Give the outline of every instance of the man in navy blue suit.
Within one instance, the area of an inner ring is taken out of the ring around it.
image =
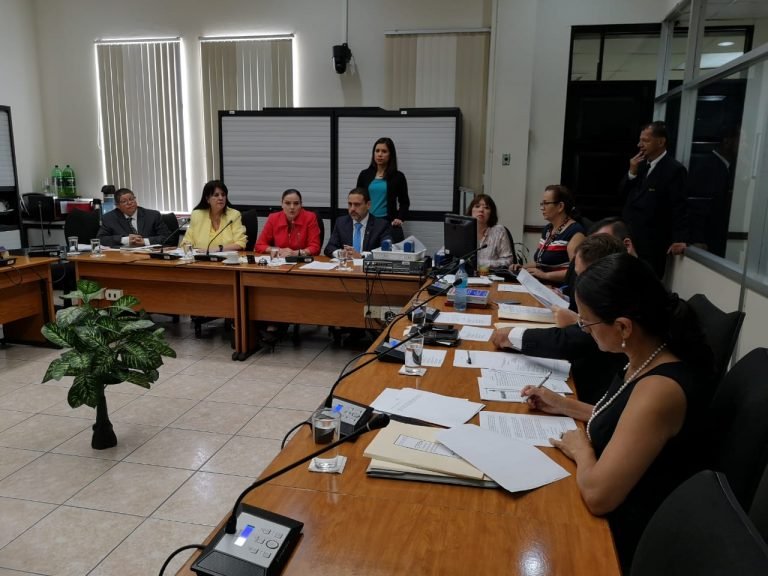
[[[351,249],[355,258],[362,258],[361,253],[380,247],[383,239],[391,239],[391,226],[385,218],[377,218],[369,212],[371,202],[368,190],[364,188],[355,188],[348,194],[348,214],[337,218],[333,231],[324,251],[325,255],[329,257],[337,257],[340,249],[344,248]]]

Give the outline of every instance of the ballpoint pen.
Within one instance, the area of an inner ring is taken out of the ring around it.
[[[544,385],[551,375],[552,373],[551,369],[550,371],[547,372],[544,377],[541,381],[536,387],[536,388],[540,388]]]
[[[471,365],[472,363],[471,355],[469,350],[466,351],[467,355],[467,363]]]

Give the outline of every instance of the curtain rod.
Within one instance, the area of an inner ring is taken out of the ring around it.
[[[418,34],[445,34],[468,33],[477,33],[490,32],[491,28],[466,28],[444,29],[426,29],[404,30],[399,30],[385,31],[385,36],[409,35]]]
[[[169,42],[176,42],[182,39],[178,37],[149,38],[117,38],[97,39],[93,42],[97,44],[133,44],[146,43]]]
[[[224,41],[263,40],[288,39],[293,39],[295,35],[292,33],[284,33],[283,34],[261,35],[222,36],[199,36],[197,40],[204,41],[214,42],[219,41]]]

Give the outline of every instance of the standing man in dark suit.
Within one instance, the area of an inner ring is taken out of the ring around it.
[[[391,238],[392,231],[389,222],[383,218],[378,218],[369,212],[371,202],[369,193],[366,188],[355,188],[348,194],[348,215],[337,218],[333,231],[324,251],[325,255],[329,257],[337,257],[340,249],[344,248],[351,249],[355,258],[361,258],[361,253],[380,247],[383,240]]]
[[[687,226],[686,169],[666,150],[668,138],[665,123],[656,121],[644,126],[638,143],[639,153],[630,159],[628,172],[623,179],[621,188],[626,199],[623,211],[623,219],[629,227],[639,257],[649,263],[659,277],[663,277],[667,254],[682,254],[685,249],[687,240]]]
[[[139,207],[133,192],[126,188],[121,188],[114,194],[116,209],[104,214],[98,236],[103,245],[113,247],[127,246],[138,247],[153,244],[159,244],[167,238],[170,232],[162,220],[161,215],[158,211]]]

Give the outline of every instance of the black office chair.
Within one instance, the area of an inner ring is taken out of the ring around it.
[[[78,236],[78,243],[89,244],[91,239],[96,238],[100,227],[100,212],[90,212],[75,210],[67,215],[64,225],[64,237]],[[76,290],[76,275],[74,262],[64,262],[59,264],[55,264],[51,266],[52,280],[52,286],[54,290],[60,290],[65,294]],[[71,300],[63,299],[65,307],[71,305]]]
[[[515,248],[515,243],[512,235],[510,230],[505,226],[504,227],[509,242],[512,256],[513,260],[512,261],[513,264],[521,264],[521,263]]]
[[[699,323],[713,354],[713,362],[715,370],[716,381],[720,382],[726,372],[738,338],[745,314],[738,311],[726,313],[710,302],[704,294],[697,294],[688,299],[688,303],[698,317]]]
[[[755,492],[749,512],[749,517],[761,535],[764,541],[768,542],[768,468],[767,466]]]
[[[246,251],[253,252],[255,244],[258,237],[258,215],[256,209],[252,209],[242,213],[242,222],[246,229],[247,241],[245,248]]]
[[[697,474],[678,487],[662,504],[651,519],[642,536],[636,550],[631,570],[631,576],[695,575],[700,576],[754,576],[768,574],[768,547],[734,496],[724,475],[708,470]]]
[[[759,482],[768,463],[768,383],[765,378],[768,371],[768,348],[756,348],[738,361],[728,372],[715,393],[706,422],[707,428],[703,444],[708,468],[724,472],[734,493],[743,507],[749,509]]]
[[[165,225],[168,230],[168,235],[179,229],[179,224],[177,216],[173,212],[169,212],[161,215],[161,219]],[[178,245],[178,238],[174,236],[169,238],[168,243],[170,245]]]
[[[316,216],[320,234],[320,244],[321,254],[325,238],[325,227],[323,219],[318,212],[313,212]]]

